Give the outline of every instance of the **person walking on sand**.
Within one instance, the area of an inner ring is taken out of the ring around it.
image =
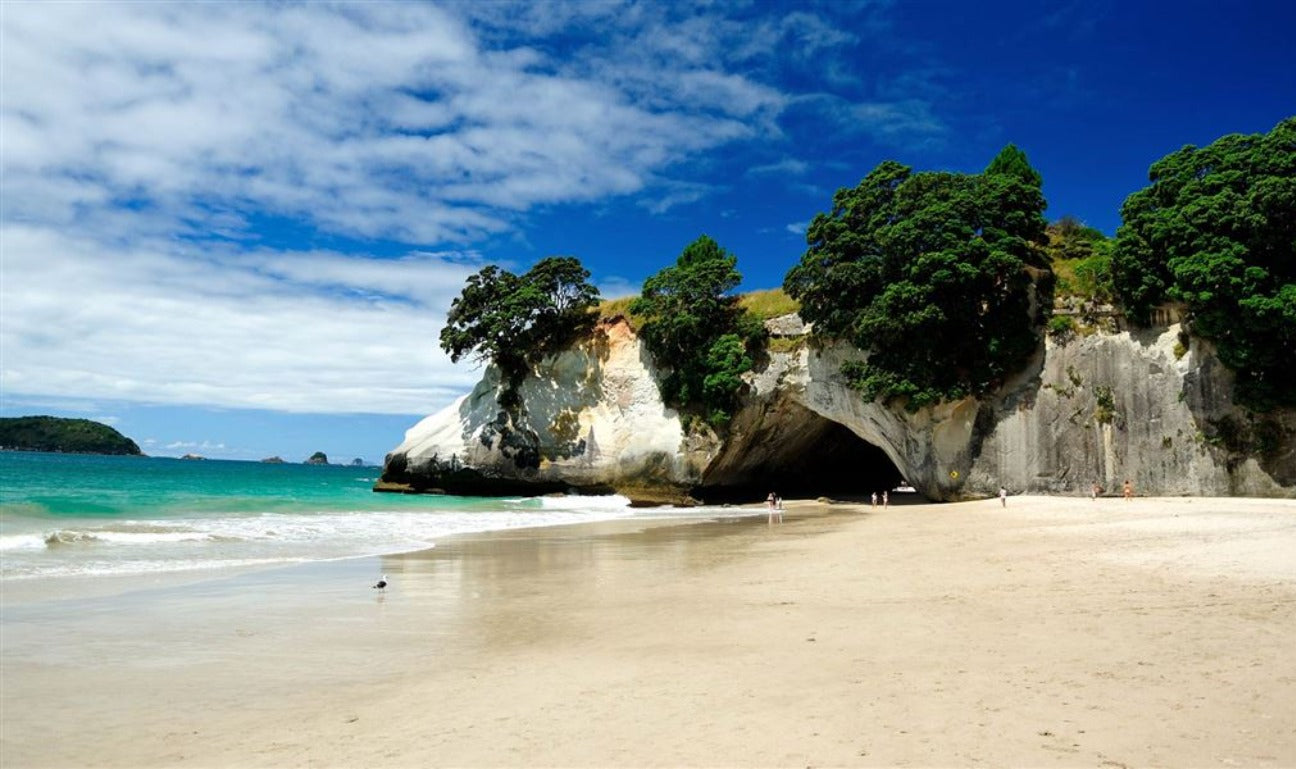
[[[878,499],[878,495],[875,490],[871,495],[871,506],[873,509],[877,509]]]
[[[768,519],[769,524],[782,521],[781,504],[780,498],[772,490],[767,497]]]
[[[999,492],[999,497],[1001,502],[1001,506],[1006,507],[1007,490],[1005,486],[1001,485]]]
[[[882,493],[882,503],[883,509],[887,509],[889,504],[889,493],[886,489]]]
[[[1123,498],[1128,501],[1132,499],[1133,495],[1133,487],[1130,479],[1125,479],[1123,486]]]
[[[1092,484],[1091,491],[1091,499],[1096,501],[1101,491],[1101,487],[1096,482]]]

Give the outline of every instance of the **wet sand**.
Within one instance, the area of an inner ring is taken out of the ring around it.
[[[0,766],[1296,766],[1296,502],[1241,499],[1075,499],[1017,497],[952,505],[849,506],[791,502],[782,524],[758,518],[637,530],[626,522],[469,537],[418,554],[262,572],[225,580],[74,601],[4,604],[0,664]],[[367,585],[385,571],[393,586],[382,595]]]

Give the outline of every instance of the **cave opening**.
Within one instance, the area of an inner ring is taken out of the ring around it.
[[[786,427],[753,430],[741,441],[736,442],[733,452],[716,463],[693,495],[707,503],[733,503],[763,501],[771,491],[787,499],[827,497],[864,500],[872,493],[896,488],[904,482],[904,476],[882,449],[867,442],[842,424],[830,421],[799,406],[795,419],[778,421]]]

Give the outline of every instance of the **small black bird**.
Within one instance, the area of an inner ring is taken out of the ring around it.
[[[377,583],[372,586],[375,589],[382,591],[384,591],[388,584],[387,580],[384,574]]]

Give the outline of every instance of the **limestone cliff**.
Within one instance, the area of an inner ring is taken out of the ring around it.
[[[591,338],[544,362],[521,384],[522,413],[511,417],[498,403],[501,383],[498,369],[490,367],[473,391],[407,431],[405,441],[388,455],[378,489],[500,494],[564,491],[607,492],[617,490],[643,501],[673,502],[686,500],[719,443],[709,437],[686,437],[678,413],[662,404],[656,385],[657,373],[648,354],[624,320],[599,326]]]
[[[1101,333],[1043,346],[1035,361],[992,398],[963,400],[913,412],[865,401],[840,376],[841,363],[863,353],[844,345],[818,346],[805,337],[791,352],[774,352],[750,377],[745,401],[723,440],[707,431],[686,435],[678,415],[661,402],[650,357],[624,320],[603,325],[590,340],[548,361],[521,385],[523,411],[512,418],[498,405],[499,374],[491,368],[473,392],[413,427],[387,460],[378,489],[492,494],[615,490],[642,502],[760,499],[771,489],[788,496],[871,491],[892,486],[902,477],[931,499],[946,500],[990,494],[1004,483],[1012,492],[1086,493],[1095,482],[1110,490],[1129,477],[1139,494],[1296,496],[1296,419],[1290,411],[1256,420],[1231,404],[1231,376],[1205,344],[1180,345],[1177,325],[1150,331]]]

